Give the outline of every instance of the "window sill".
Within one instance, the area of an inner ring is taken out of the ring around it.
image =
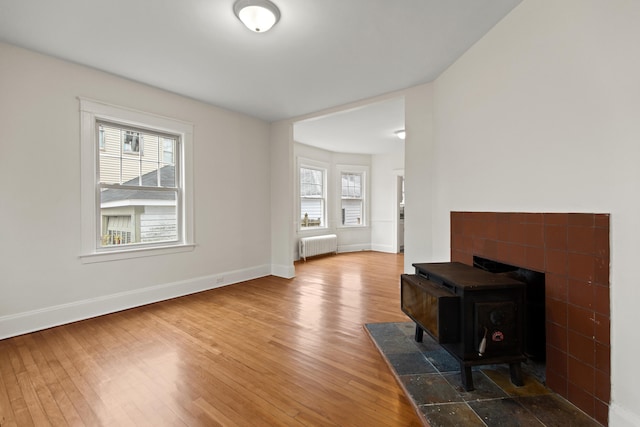
[[[83,264],[106,262],[161,255],[193,251],[197,245],[193,244],[182,244],[184,245],[179,245],[139,248],[134,248],[105,252],[99,252],[87,254],[83,254],[79,256]]]

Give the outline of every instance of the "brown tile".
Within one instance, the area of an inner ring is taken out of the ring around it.
[[[610,374],[597,370],[595,372],[595,397],[606,403],[610,402]]]
[[[510,245],[508,259],[509,263],[513,265],[520,266],[525,264],[525,247],[521,245],[514,244]]]
[[[554,371],[547,369],[546,378],[546,383],[549,388],[556,393],[565,398],[567,398],[568,392],[567,393],[568,383],[566,377]]]
[[[563,301],[567,301],[568,297],[568,280],[566,276],[547,272],[545,275],[545,291],[547,297]]]
[[[596,259],[593,255],[589,255],[569,252],[567,265],[568,269],[568,275],[573,278],[586,281],[593,281],[594,279],[595,265]]]
[[[512,213],[506,212],[497,212],[496,217],[497,222],[500,224],[505,224],[510,222],[511,214]]]
[[[526,215],[525,213],[517,212],[511,212],[509,218],[509,222],[512,223],[524,224],[526,219]]]
[[[610,373],[610,346],[601,343],[595,342],[595,365],[596,369],[605,373],[608,374]]]
[[[539,223],[529,223],[525,225],[525,239],[524,243],[529,246],[533,246],[541,248],[544,247],[544,228],[543,224]]]
[[[568,386],[568,400],[585,413],[589,416],[593,417],[595,410],[595,398],[592,394],[577,386],[569,381]]]
[[[452,250],[451,255],[451,261],[454,262],[459,262],[464,264],[471,265],[473,262],[473,258],[472,254],[465,252],[457,250]]]
[[[547,355],[546,363],[547,375],[549,371],[551,371],[566,376],[567,368],[567,355],[566,353],[551,345],[546,345],[546,357]]]
[[[547,344],[555,347],[559,350],[565,352],[567,351],[567,330],[565,327],[558,325],[554,323],[547,323],[546,336]]]
[[[488,239],[496,240],[498,237],[498,225],[497,221],[493,220],[494,221],[490,221],[484,222],[484,237]]]
[[[595,286],[591,283],[580,280],[572,279],[570,278],[568,282],[568,303],[587,309],[594,310],[595,298]]]
[[[460,234],[453,234],[451,237],[451,248],[454,249],[459,249],[464,247],[464,235]]]
[[[482,221],[486,223],[491,222],[496,222],[498,214],[495,212],[476,212],[474,218],[475,219],[479,221]]]
[[[610,240],[609,229],[595,228],[594,231],[594,251],[596,256],[604,258],[609,259],[610,255]]]
[[[547,297],[545,302],[546,308],[546,318],[548,322],[556,324],[565,328],[567,324],[568,315],[567,308],[567,303],[563,301],[557,300]]]
[[[523,221],[528,224],[543,224],[544,222],[544,214],[542,213],[537,213],[533,212],[535,213],[524,213],[523,216]]]
[[[525,244],[525,224],[518,222],[512,222],[508,224],[509,232],[508,241],[512,243],[521,244]]]
[[[587,365],[591,367],[595,367],[595,343],[593,339],[576,333],[572,331],[568,331],[568,354],[579,360]]]
[[[573,226],[588,226],[593,227],[595,224],[595,215],[591,213],[570,213],[568,216],[568,225]]]
[[[497,224],[496,237],[498,241],[504,242],[508,242],[509,240],[510,232],[509,223],[507,222],[502,223],[498,221]]]
[[[544,220],[545,224],[561,225],[565,225],[564,226],[568,225],[568,218],[569,214],[565,213],[545,213],[544,216]]]
[[[570,226],[567,228],[568,236],[568,251],[593,255],[595,254],[595,228],[591,226]]]
[[[568,256],[567,252],[563,251],[551,250],[546,250],[545,257],[546,257],[545,261],[546,271],[563,275],[567,275]]]
[[[545,252],[543,248],[533,247],[526,246],[525,249],[525,263],[523,266],[529,269],[537,271],[543,272],[545,268]]]
[[[551,298],[556,299],[562,301],[567,301],[567,284],[568,280],[566,276],[561,275],[547,272],[544,277],[545,283],[545,293],[547,298]]]
[[[609,287],[602,286],[598,285],[594,285],[594,293],[595,297],[594,302],[594,310],[598,313],[608,318],[610,314],[610,291]]]
[[[606,345],[610,345],[610,318],[594,312],[594,334],[596,341]]]
[[[485,242],[484,249],[482,253],[486,258],[492,259],[496,259],[497,255],[497,249],[498,243],[494,240],[487,239]]]
[[[595,412],[594,416],[595,420],[604,426],[608,426],[609,424],[608,420],[609,410],[609,405],[596,399],[595,400]]]
[[[567,226],[551,225],[545,225],[544,231],[545,249],[554,249],[561,250],[565,251],[567,249],[568,235]]]
[[[479,254],[483,252],[485,245],[485,240],[484,238],[474,237],[472,241],[472,252],[475,254]]]
[[[595,329],[594,325],[595,321],[593,311],[588,310],[575,306],[569,304],[567,307],[567,325],[568,329],[586,336],[594,336]]]
[[[595,214],[594,217],[595,225],[596,227],[609,229],[610,227],[610,215],[608,214]]]
[[[569,391],[572,384],[578,387],[591,395],[595,392],[595,371],[594,367],[587,364],[576,358],[569,356],[567,359],[567,378],[569,382]]]
[[[607,258],[595,257],[594,274],[594,282],[601,285],[608,286],[610,285],[609,270],[610,272],[609,260],[608,256]]]

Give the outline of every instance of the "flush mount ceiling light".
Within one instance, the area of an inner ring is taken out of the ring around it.
[[[257,32],[267,32],[280,18],[280,12],[277,6],[268,0],[237,0],[234,5],[234,13],[243,24],[252,31]]]
[[[395,132],[395,134],[399,139],[404,140],[406,136],[406,134],[405,130],[399,130]]]

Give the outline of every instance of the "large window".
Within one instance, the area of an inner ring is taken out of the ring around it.
[[[300,207],[300,229],[306,229],[316,227],[326,227],[326,169],[302,166],[299,169]]]
[[[180,136],[161,133],[144,129],[135,129],[116,123],[99,121],[99,127],[103,129],[105,137],[105,149],[99,152],[98,174],[98,188],[100,195],[99,213],[101,234],[100,247],[161,242],[177,242],[179,238],[178,233],[178,216],[181,184],[176,170],[180,164],[173,161],[180,149]],[[140,150],[141,140],[145,145],[145,151]]]
[[[81,104],[82,161],[83,235],[83,259],[92,258],[88,262],[117,259],[134,256],[143,256],[174,251],[178,248],[192,247],[193,237],[190,161],[192,125],[175,120],[82,99]]]
[[[341,175],[341,224],[344,226],[360,226],[364,225],[364,173],[342,172]]]

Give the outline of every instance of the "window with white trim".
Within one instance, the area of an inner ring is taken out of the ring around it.
[[[178,164],[172,160],[180,148],[180,136],[167,134],[151,130],[134,128],[122,124],[104,121],[97,121],[105,136],[105,149],[99,152],[97,188],[100,194],[99,217],[101,233],[101,247],[116,245],[131,245],[161,242],[177,242],[179,238],[178,233],[178,218],[181,184]],[[108,141],[123,141],[122,152]],[[145,141],[145,151],[140,149],[141,141]]]
[[[171,252],[179,248],[193,247],[193,204],[191,194],[191,140],[194,126],[184,122],[88,100],[81,99],[82,195],[83,261],[92,262]]]
[[[313,167],[304,165],[299,167],[300,210],[300,229],[304,229],[326,227],[326,169]]]
[[[341,172],[341,224],[344,226],[364,226],[364,172]]]

